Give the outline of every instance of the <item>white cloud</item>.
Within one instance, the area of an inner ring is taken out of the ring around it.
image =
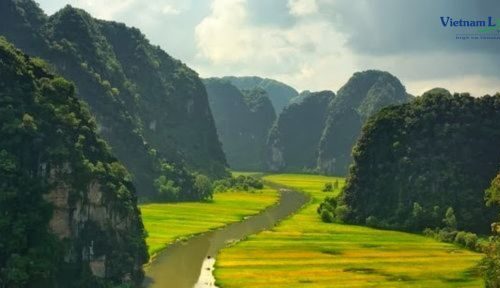
[[[165,4],[161,10],[163,14],[172,15],[177,15],[181,13],[181,11],[177,8],[170,4]]]
[[[290,14],[297,16],[302,16],[312,14],[318,12],[318,6],[316,2],[316,0],[288,0],[288,6]]]
[[[250,32],[245,25],[247,14],[244,0],[215,0],[212,4],[212,14],[201,22],[196,28],[195,32],[200,55],[206,57],[216,64],[224,64],[231,63],[243,60],[249,56],[252,42]]]
[[[252,25],[248,20],[248,9],[246,0],[231,1],[227,0],[214,0],[211,13],[196,28],[196,41],[199,53],[198,57],[199,63],[194,67],[201,72],[202,76],[243,75],[258,75],[277,79],[288,82],[300,89],[314,89],[319,90],[337,88],[346,77],[340,75],[346,71],[354,72],[352,56],[344,47],[345,38],[336,31],[330,22],[320,18],[313,20],[298,21],[295,25],[286,28],[280,27],[258,26]]]

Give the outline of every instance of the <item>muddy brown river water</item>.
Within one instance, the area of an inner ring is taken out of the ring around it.
[[[210,231],[193,237],[185,241],[177,242],[171,245],[158,255],[146,269],[146,278],[144,282],[144,287],[153,288],[215,288],[215,280],[213,276],[213,268],[218,251],[223,248],[236,241],[243,239],[248,236],[273,227],[281,220],[296,212],[310,199],[302,193],[286,189],[281,189],[279,202],[275,205],[267,208],[259,214],[251,216],[240,222],[230,224],[217,230]]]

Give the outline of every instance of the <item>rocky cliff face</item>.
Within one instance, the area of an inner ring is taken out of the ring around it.
[[[48,72],[49,66],[40,60],[27,57],[0,37],[0,142],[0,236],[0,287],[107,287],[120,284],[139,285],[143,277],[142,265],[149,260],[144,239],[145,234],[136,201],[134,188],[127,170],[111,155],[106,143],[95,134],[96,126],[86,108],[74,97],[75,87],[71,83]]]
[[[260,88],[256,88],[249,90],[240,90],[226,80],[212,78],[204,80],[207,90],[210,104],[220,139],[229,164],[231,168],[239,170],[258,171],[264,169],[264,148],[268,133],[276,117],[273,107],[266,92]]]
[[[58,179],[64,178],[64,173],[60,174],[60,169],[54,169],[50,171],[49,183],[59,183],[44,196],[45,200],[52,204],[53,209],[52,216],[49,222],[49,230],[57,236],[59,240],[70,243],[69,248],[64,254],[64,262],[70,265],[78,265],[80,269],[89,269],[90,274],[97,278],[113,278],[119,282],[140,282],[142,265],[147,258],[145,254],[133,261],[128,261],[132,266],[129,271],[118,269],[114,266],[119,259],[115,259],[111,251],[117,249],[127,249],[127,245],[129,229],[134,229],[137,224],[137,216],[123,214],[113,208],[114,201],[106,201],[102,184],[95,180],[89,184],[87,189],[83,191],[81,198],[75,201],[71,199],[73,191],[72,187]]]
[[[139,30],[127,27],[123,24],[97,20],[84,11],[68,6],[48,18],[32,0],[5,0],[0,3],[0,34],[29,54],[40,57],[50,62],[61,75],[75,82],[78,96],[90,105],[90,109],[98,123],[99,132],[111,146],[118,159],[124,163],[134,176],[134,182],[140,195],[153,195],[157,192],[153,182],[162,175],[161,166],[164,161],[217,178],[227,175],[225,158],[218,140],[213,119],[209,107],[205,89],[197,74],[182,63],[151,44]],[[180,182],[191,182],[180,173],[177,177]]]
[[[335,96],[333,92],[329,91],[312,93],[303,94],[300,100],[287,106],[279,116],[271,130],[267,142],[267,167],[272,171],[312,171],[316,168],[317,150],[324,126],[328,104]]]

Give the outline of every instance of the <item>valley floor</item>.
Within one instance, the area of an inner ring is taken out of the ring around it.
[[[168,203],[158,204],[148,204],[140,205],[144,225],[148,235],[146,240],[149,248],[150,255],[153,255],[163,249],[176,240],[180,239],[221,227],[228,224],[242,220],[244,217],[257,214],[268,206],[272,205],[278,200],[279,196],[278,192],[273,189],[266,188],[252,192],[233,192],[215,193],[213,201],[205,202]]]
[[[223,288],[268,287],[482,287],[482,281],[474,272],[474,267],[481,258],[481,254],[471,252],[450,244],[442,243],[427,237],[406,233],[373,229],[360,226],[322,223],[316,212],[318,205],[328,193],[320,191],[324,183],[339,180],[343,185],[343,179],[323,176],[299,175],[269,175],[265,180],[296,188],[310,194],[313,200],[298,213],[286,220],[270,231],[262,232],[221,251],[217,258],[215,274],[218,286]]]

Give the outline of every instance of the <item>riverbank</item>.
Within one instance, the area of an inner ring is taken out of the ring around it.
[[[266,208],[275,204],[279,198],[279,193],[274,189],[265,186],[265,189],[249,192],[243,191],[215,193],[213,200],[208,202],[158,203],[144,204],[140,206],[143,222],[148,235],[147,240],[149,254],[153,256],[177,240],[182,240],[194,235],[222,227],[230,223],[238,222],[249,216],[257,214]]]
[[[439,242],[426,237],[402,232],[380,230],[359,226],[322,223],[316,212],[317,206],[324,197],[334,195],[339,191],[328,193],[321,191],[325,183],[338,181],[343,186],[343,179],[330,177],[310,175],[284,175],[265,175],[264,180],[299,189],[312,196],[312,201],[298,213],[284,221],[275,228],[249,237],[245,240],[221,251],[215,264],[215,276],[219,287],[227,288],[264,287],[347,287],[482,287],[482,280],[474,272],[474,267],[483,255],[465,250],[453,245]]]
[[[144,284],[145,287],[156,288],[176,288],[213,287],[214,281],[212,270],[214,260],[220,249],[246,238],[248,236],[273,227],[280,221],[291,215],[301,208],[309,200],[304,194],[299,192],[286,190],[280,190],[280,200],[275,204],[265,209],[257,215],[249,216],[242,221],[230,224],[218,229],[194,236],[185,241],[178,241],[168,246],[165,250],[158,254],[152,263],[146,268],[146,278]]]

